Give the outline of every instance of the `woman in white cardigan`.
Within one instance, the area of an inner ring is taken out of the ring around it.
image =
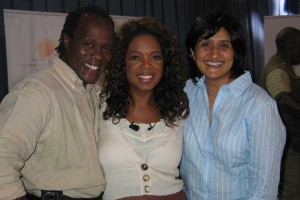
[[[187,97],[183,90],[184,84],[182,55],[176,39],[167,28],[159,23],[154,18],[147,17],[131,21],[122,26],[119,35],[119,40],[114,51],[114,57],[110,65],[106,68],[103,89],[100,95],[103,118],[100,123],[100,133],[98,138],[99,158],[104,171],[107,184],[103,198],[104,200],[121,199],[131,200],[136,199],[161,199],[184,200],[183,183],[179,176],[178,168],[182,153],[182,131],[183,121],[187,116],[189,112]]]

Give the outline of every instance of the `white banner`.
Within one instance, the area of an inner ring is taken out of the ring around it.
[[[30,74],[38,71],[48,66],[50,60],[49,57],[56,54],[55,47],[57,47],[61,31],[63,27],[64,21],[67,14],[65,13],[58,13],[42,12],[24,11],[12,10],[4,9],[4,19],[5,31],[6,45],[7,61],[8,83],[9,90],[17,83]],[[136,17],[112,16],[115,23],[116,31],[117,31],[121,24]]]

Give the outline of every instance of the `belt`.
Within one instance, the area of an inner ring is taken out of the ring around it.
[[[91,198],[74,198],[63,195],[62,192],[58,193],[58,191],[50,191],[48,192],[53,192],[58,195],[56,195],[51,197],[48,196],[46,197],[41,198],[43,197],[38,197],[34,195],[30,194],[27,194],[26,196],[28,200],[102,200],[103,192],[97,197]]]

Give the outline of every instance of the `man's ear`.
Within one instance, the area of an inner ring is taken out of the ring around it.
[[[63,36],[63,40],[64,48],[67,49],[69,48],[70,43],[70,39],[69,35],[64,33]]]
[[[194,52],[192,48],[190,48],[190,52],[193,60],[195,61],[195,57]]]

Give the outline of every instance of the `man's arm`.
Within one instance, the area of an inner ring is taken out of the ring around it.
[[[277,95],[276,99],[278,106],[278,107],[280,111],[285,113],[288,114],[288,115],[296,118],[300,118],[300,102],[299,102],[295,99],[291,93],[288,93],[287,92]]]
[[[25,199],[26,193],[22,182],[20,178],[21,176],[20,171],[24,166],[25,161],[31,156],[34,151],[42,130],[45,126],[45,111],[46,113],[45,103],[41,98],[40,92],[31,88],[27,88],[21,91],[11,93],[2,100],[0,107],[0,199],[15,199],[20,198]]]
[[[281,112],[284,112],[289,115],[295,117],[299,117],[300,115],[300,102],[296,100],[293,96],[290,84],[290,79],[288,73],[281,69],[276,69],[272,71],[271,71],[267,77],[266,82],[266,86],[269,93],[277,102],[278,107]]]

